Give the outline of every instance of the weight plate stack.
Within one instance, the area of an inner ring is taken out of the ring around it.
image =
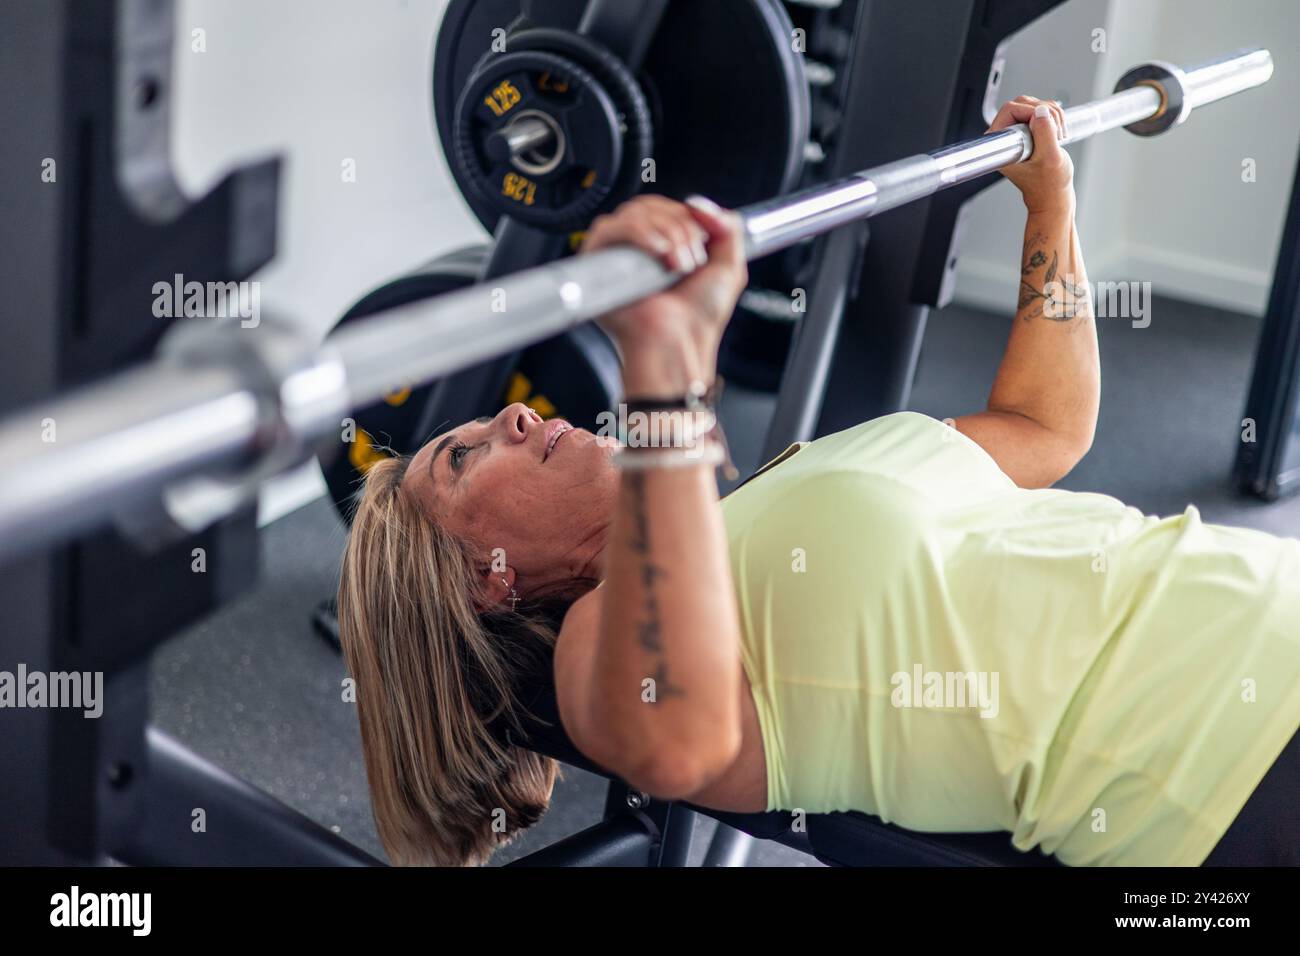
[[[608,209],[642,189],[680,198],[698,191],[732,208],[798,188],[804,178],[812,110],[804,55],[793,49],[794,22],[779,0],[671,0],[639,74],[634,78],[619,58],[575,31],[587,0],[555,0],[529,4],[526,17],[520,0],[450,0],[436,42],[433,89],[437,125],[449,157],[456,156],[455,121],[458,106],[476,68],[523,51],[557,54],[588,71],[613,102],[624,127],[622,173],[599,207]],[[738,384],[771,392],[778,387],[795,323],[772,320],[741,305],[729,326],[718,355],[721,374]],[[750,267],[755,287],[789,291],[809,272],[808,249],[798,247]],[[486,229],[493,232],[503,211],[502,203],[473,182],[461,185],[466,200]],[[488,52],[504,27],[507,32],[502,52]],[[651,183],[641,183],[645,159],[653,159]],[[569,219],[559,225],[576,233],[586,227]]]
[[[450,0],[436,40],[433,87],[436,123],[450,166],[456,167],[456,110],[473,71],[488,57],[505,57],[518,52],[553,52],[581,66],[600,83],[628,122],[623,152],[636,162],[636,179],[619,180],[634,189],[640,186],[641,158],[653,159],[653,179],[641,188],[679,198],[698,191],[731,208],[790,191],[801,178],[811,110],[801,55],[792,50],[790,17],[778,0],[671,0],[637,79],[652,119],[653,140],[642,153],[636,140],[635,110],[622,101],[619,85],[574,46],[524,37],[522,51],[513,43],[537,27],[574,33],[587,0],[554,0],[528,4],[528,17],[522,17],[522,0]],[[467,203],[489,232],[494,232],[502,209],[472,186],[463,190]],[[490,52],[502,28],[508,28],[504,52]]]

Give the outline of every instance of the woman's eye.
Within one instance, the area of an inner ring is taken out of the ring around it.
[[[459,469],[463,461],[464,456],[469,450],[468,446],[462,445],[456,445],[451,451],[450,459],[453,467]]]

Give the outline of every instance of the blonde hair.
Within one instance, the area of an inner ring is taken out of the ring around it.
[[[347,666],[356,683],[358,716],[373,812],[379,835],[391,861],[399,865],[478,865],[545,813],[557,774],[555,760],[504,742],[492,726],[519,726],[522,708],[515,694],[523,675],[547,672],[562,610],[578,593],[553,594],[550,602],[529,601],[517,611],[480,610],[482,554],[445,531],[401,488],[409,457],[379,461],[369,471],[355,513],[343,563],[338,595],[340,635]]]

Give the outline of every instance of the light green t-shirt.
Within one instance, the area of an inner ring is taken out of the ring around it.
[[[1300,724],[1300,541],[1202,523],[1196,509],[1160,520],[1101,494],[1019,489],[977,443],[935,419],[905,411],[792,448],[722,502],[743,630],[742,657],[761,723],[768,770],[768,809],[867,812],[911,830],[937,832],[1009,831],[1019,849],[1038,848],[1070,865],[1198,865],[1207,856]]]

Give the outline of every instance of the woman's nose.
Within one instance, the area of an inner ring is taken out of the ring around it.
[[[528,406],[517,401],[503,409],[500,419],[512,441],[523,441],[528,435],[530,428],[542,422],[541,417]]]

